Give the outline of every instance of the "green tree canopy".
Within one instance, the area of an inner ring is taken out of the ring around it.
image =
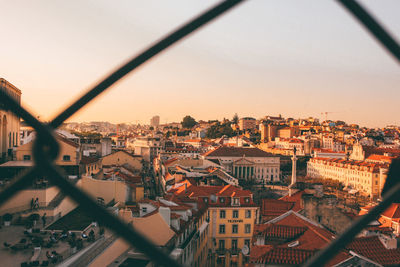
[[[235,135],[235,133],[233,129],[232,130],[231,125],[229,122],[221,124],[218,121],[218,123],[213,125],[207,130],[206,135],[207,138],[219,138],[225,135],[229,137],[231,137]]]
[[[234,124],[238,124],[239,120],[238,114],[236,112],[233,117],[232,122]]]
[[[188,115],[184,117],[181,123],[183,128],[185,128],[190,129],[194,127],[197,123],[195,119]]]

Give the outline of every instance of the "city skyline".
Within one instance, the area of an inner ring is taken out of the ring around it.
[[[314,117],[321,118],[321,112],[336,112],[328,115],[328,119],[344,121],[370,127],[381,127],[391,124],[399,125],[398,116],[400,108],[396,101],[400,96],[396,88],[400,81],[397,64],[346,11],[333,2],[310,1],[309,5],[284,1],[278,2],[248,1],[190,36],[125,78],[93,103],[73,117],[69,121],[108,121],[116,123],[137,121],[147,124],[153,115],[160,114],[162,123],[174,121],[179,122],[186,115],[205,120],[231,118],[235,114],[260,118],[266,115],[279,115],[296,118]],[[2,62],[0,72],[4,78],[22,90],[22,103],[44,119],[50,119],[100,78],[165,34],[217,1],[196,2],[176,1],[171,4],[154,1],[133,3],[129,1],[120,2],[118,6],[106,1],[91,1],[83,3],[46,1],[39,3],[26,2],[4,4],[5,24],[1,31],[8,38],[1,51]],[[387,1],[385,6],[371,1],[362,1],[394,35],[400,34],[400,26],[396,12],[400,6],[399,2]]]

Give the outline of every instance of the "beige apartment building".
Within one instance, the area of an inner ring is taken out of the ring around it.
[[[381,191],[386,180],[389,164],[385,163],[375,163],[342,159],[326,158],[311,158],[307,165],[307,176],[314,178],[331,179],[339,181],[347,188],[354,191],[348,191],[354,193],[358,192],[363,195],[371,197],[380,197]]]
[[[12,157],[12,153],[13,147],[17,147],[19,143],[19,135],[20,121],[19,117],[14,114],[10,111],[6,111],[0,102],[0,158],[4,160],[8,157]],[[13,85],[4,79],[0,77],[0,90],[4,92],[10,96],[14,99],[20,104],[21,100],[21,91]]]
[[[255,129],[256,127],[256,119],[254,118],[249,117],[246,117],[239,119],[238,125],[239,123],[239,128],[241,131],[249,129]]]

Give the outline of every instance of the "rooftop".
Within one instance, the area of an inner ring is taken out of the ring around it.
[[[208,152],[203,155],[206,157],[244,157],[242,156],[251,157],[275,157],[277,156],[257,148],[243,147],[235,147],[221,146],[213,150]]]

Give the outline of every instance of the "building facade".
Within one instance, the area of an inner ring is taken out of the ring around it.
[[[153,116],[150,121],[150,125],[153,127],[158,127],[160,123],[160,116],[156,115],[157,116]]]
[[[207,205],[207,220],[209,223],[209,236],[211,244],[211,254],[213,266],[243,266],[249,261],[248,254],[251,249],[251,240],[253,235],[254,225],[258,222],[259,212],[259,208],[253,201],[253,196],[250,190],[243,190],[237,187],[229,185],[223,186],[191,186],[187,187],[181,187],[170,190],[169,193],[179,196],[183,196],[201,201]]]
[[[340,182],[349,189],[353,189],[363,195],[373,197],[380,197],[381,191],[386,180],[389,165],[387,164],[364,162],[366,161],[359,161],[340,159],[316,158],[312,158],[307,164],[307,176],[313,178],[332,179]]]
[[[14,114],[10,111],[6,111],[0,103],[0,157],[4,162],[7,158],[12,159],[12,152],[14,147],[18,147],[19,143],[19,135],[20,121],[19,117]],[[4,92],[10,96],[20,104],[21,102],[21,91],[13,85],[4,79],[0,77],[0,90]]]
[[[226,147],[222,146],[212,151],[208,152],[203,155],[206,159],[213,160],[219,160],[220,164],[232,175],[240,180],[252,180],[260,183],[264,182],[277,181],[280,179],[280,158],[277,156],[266,152],[257,148],[237,147]]]
[[[245,117],[240,119],[239,120],[239,128],[241,131],[251,129],[255,129],[256,127],[256,119],[249,117]]]

